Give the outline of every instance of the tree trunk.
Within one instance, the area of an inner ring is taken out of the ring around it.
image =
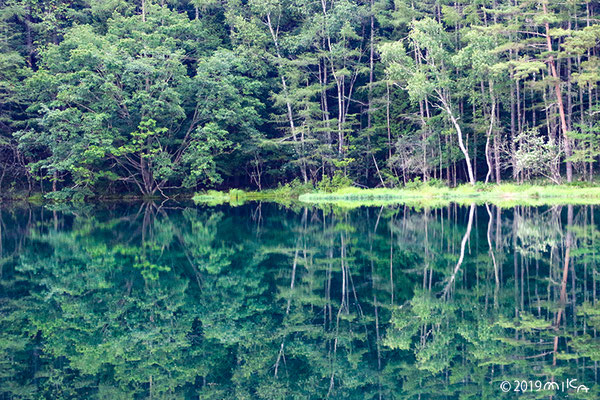
[[[559,108],[560,123],[563,135],[563,139],[565,144],[566,167],[567,181],[572,183],[572,162],[568,159],[572,156],[572,151],[569,137],[568,136],[568,130],[560,85],[560,77],[557,72],[556,65],[552,53],[553,51],[550,33],[549,23],[545,21],[546,41],[547,49],[550,54],[548,58],[548,62],[550,66],[550,71],[554,81],[554,89],[557,100],[558,110]],[[547,6],[546,1],[541,1],[544,14],[548,16]]]
[[[26,39],[26,47],[28,56],[27,59],[30,68],[34,68],[34,56],[33,41],[31,25],[31,6],[27,6],[27,12],[25,17]]]
[[[485,153],[488,170],[487,175],[486,173],[485,183],[488,183],[489,178],[492,174],[493,168],[491,160],[490,151],[489,147],[490,143],[491,136],[493,132],[493,126],[494,128],[496,109],[495,111],[496,103],[495,98],[493,90],[493,83],[491,79],[489,81],[489,88],[490,98],[492,105],[491,104],[490,121],[490,125],[486,137]]]
[[[499,138],[500,132],[497,132],[493,137],[494,152],[495,158],[496,183],[499,184],[501,183],[501,174],[500,170],[501,166],[500,159]],[[500,122],[500,107],[496,107],[496,120]]]
[[[391,159],[392,155],[392,143],[391,132],[390,109],[390,87],[389,82],[386,82],[386,125],[388,144],[388,161]]]
[[[518,175],[518,170],[516,167],[516,135],[516,107],[514,94],[515,90],[515,86],[511,78],[511,128],[510,147],[512,163],[513,168],[512,169],[512,177],[516,182]]]
[[[289,99],[289,92],[283,71],[278,67],[286,104],[287,116],[293,141],[297,144],[297,133],[295,127],[291,103]],[[270,13],[267,13],[267,23],[276,51],[277,58],[280,66],[283,58],[280,51],[277,34],[271,22]],[[304,183],[308,183],[308,178],[306,168],[306,163],[304,159],[305,154],[302,154],[301,171]],[[304,147],[302,142],[301,147]],[[297,151],[297,146],[295,146]]]
[[[448,103],[443,96],[439,96],[442,102],[446,112],[448,115],[457,132],[457,135],[459,147],[464,155],[468,173],[469,183],[474,186],[476,182],[473,172],[471,160],[468,151],[464,145],[463,136],[462,130]]]
[[[367,131],[368,147],[367,151],[371,153],[375,166],[380,177],[381,178],[375,157],[371,152],[371,144],[372,108],[372,88],[374,80],[374,16],[373,12],[374,0],[370,0],[370,37],[369,72],[368,100],[367,121]],[[368,184],[369,174],[369,165],[367,161],[366,166],[366,179]],[[383,185],[383,180],[381,180],[381,181]]]

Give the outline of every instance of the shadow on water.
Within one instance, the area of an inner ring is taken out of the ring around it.
[[[598,378],[600,310],[597,306],[598,257],[600,238],[598,206],[518,207],[503,209],[488,205],[450,206],[425,209],[397,206],[343,210],[331,208],[287,208],[274,204],[249,203],[242,206],[199,207],[177,203],[117,203],[75,208],[51,208],[28,205],[0,208],[0,399],[146,398],[233,399],[325,398],[392,399],[599,398]]]

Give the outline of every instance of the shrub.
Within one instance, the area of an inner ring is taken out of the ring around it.
[[[490,191],[495,185],[494,183],[476,182],[474,186],[472,187],[478,192],[483,192]]]
[[[230,189],[229,192],[229,196],[230,200],[241,200],[245,198],[246,196],[245,192],[243,190],[239,189]]]
[[[386,169],[382,169],[381,174],[385,183],[386,187],[393,188],[399,187],[401,185],[401,181],[399,177],[395,176],[390,170]]]
[[[427,185],[431,187],[438,188],[446,187],[446,185],[445,181],[442,180],[437,178],[431,178],[431,179],[427,181]]]
[[[290,198],[293,197],[297,197],[303,194],[311,192],[315,189],[311,182],[304,183],[297,178],[290,182],[282,185],[280,183],[277,188],[272,191],[278,197],[286,197]]]
[[[347,187],[352,185],[351,179],[346,176],[341,171],[337,170],[332,178],[329,178],[326,174],[323,178],[317,185],[318,190],[329,193],[334,192],[342,188]]]
[[[49,200],[57,202],[64,202],[68,201],[77,202],[82,202],[89,197],[93,197],[93,194],[90,189],[83,187],[85,188],[64,188],[60,191],[47,193],[44,197]]]
[[[409,181],[405,184],[405,188],[409,190],[412,190],[419,189],[423,184],[421,177],[418,176],[413,179]]]

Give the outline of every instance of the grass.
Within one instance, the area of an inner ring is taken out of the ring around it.
[[[583,186],[574,184],[556,185],[547,185],[517,184],[508,183],[499,185],[493,184],[478,184],[474,186],[464,184],[454,188],[442,186],[430,186],[425,184],[411,188],[385,189],[361,189],[352,187],[346,188],[330,193],[317,192],[300,195],[298,200],[309,203],[326,203],[349,207],[364,205],[406,204],[428,206],[442,205],[451,202],[466,204],[475,203],[490,203],[505,207],[520,205],[586,204],[600,204],[600,186]]]
[[[193,200],[198,203],[213,204],[229,203],[236,205],[249,201],[272,201],[288,205],[295,202],[325,205],[329,204],[349,208],[364,206],[377,206],[393,204],[404,204],[416,207],[437,207],[444,206],[451,202],[462,204],[478,204],[489,203],[504,207],[512,207],[516,205],[538,206],[543,205],[574,204],[600,204],[600,187],[578,183],[558,185],[504,183],[499,185],[478,183],[474,186],[465,184],[452,188],[441,185],[418,184],[403,188],[392,188],[362,189],[354,187],[345,187],[332,192],[316,191],[313,187],[286,185],[273,189],[255,192],[232,189],[228,192],[210,191],[194,195]]]
[[[196,193],[191,199],[196,203],[202,203],[212,205],[227,203],[234,205],[240,205],[247,201],[271,201],[286,204],[297,201],[300,195],[306,191],[299,193],[287,187],[282,187],[275,189],[271,189],[260,191],[245,191],[238,189],[231,189],[227,192],[210,190],[206,192]]]
[[[291,182],[283,185],[280,184],[277,188],[260,191],[245,191],[238,189],[230,189],[229,192],[209,191],[195,194],[192,199],[197,203],[201,203],[218,204],[228,202],[228,203],[239,204],[248,201],[272,201],[288,205],[298,200],[299,196],[314,191],[314,186],[310,183],[305,184],[296,179]]]

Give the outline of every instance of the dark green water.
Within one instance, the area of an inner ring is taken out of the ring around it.
[[[500,209],[490,206],[417,209],[402,206],[346,211],[298,207],[290,209],[274,204],[204,207],[175,203],[155,204],[108,204],[77,208],[2,206],[0,215],[0,399],[424,399],[599,398],[598,374],[600,313],[597,297],[600,239],[598,207],[561,207]],[[562,388],[568,381],[575,387],[584,384],[590,391]],[[505,379],[511,391],[500,390]]]

